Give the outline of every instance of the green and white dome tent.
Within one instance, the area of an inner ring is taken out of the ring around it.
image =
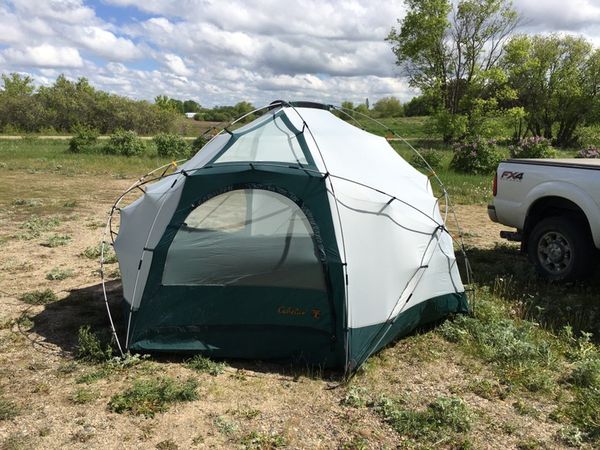
[[[276,102],[262,109],[263,115],[241,128],[221,132],[175,172],[142,179],[131,188],[144,191],[136,201],[121,209],[118,236],[108,224],[121,271],[127,325],[124,348],[136,352],[198,352],[214,357],[294,360],[352,371],[359,367],[370,355],[400,335],[452,313],[468,312],[467,299],[455,258],[453,244],[428,177],[413,168],[381,137],[371,134],[336,117],[330,110],[335,107],[305,102]]]

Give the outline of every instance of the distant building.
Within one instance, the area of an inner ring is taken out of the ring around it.
[[[185,115],[188,119],[193,119],[194,117],[197,113],[195,112],[186,112]]]

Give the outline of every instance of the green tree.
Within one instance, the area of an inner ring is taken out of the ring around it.
[[[183,108],[185,113],[192,112],[197,113],[201,111],[201,105],[195,101],[190,99],[183,101]]]
[[[516,90],[518,98],[517,103],[524,109],[526,126],[523,135],[528,133],[554,140],[558,146],[568,146],[574,144],[576,139],[575,134],[577,127],[587,119],[592,117],[600,99],[600,50],[592,51],[592,45],[584,39],[579,37],[553,35],[549,36],[523,36],[514,37],[509,43],[503,61],[512,87]]]
[[[449,122],[445,116],[471,115],[471,101],[475,99],[492,99],[498,94],[494,89],[499,88],[496,69],[504,50],[504,45],[518,23],[518,15],[507,0],[460,0],[453,9],[449,0],[406,0],[408,12],[397,28],[392,28],[387,38],[397,59],[397,63],[408,77],[410,85],[418,88],[426,95],[438,98],[443,110],[443,121],[450,123],[464,120],[458,117],[450,117]],[[444,130],[444,139],[449,140],[459,137],[451,134],[451,130]],[[473,132],[470,128],[475,118],[466,117],[467,132]],[[499,103],[497,99],[488,104],[483,110],[490,111],[492,105]],[[510,97],[510,92],[502,91],[500,101],[506,96]]]
[[[24,76],[20,74],[16,73],[12,73],[8,75],[4,74],[1,76],[3,84],[2,94],[13,97],[17,96],[28,95],[26,96],[32,95],[35,89],[33,84],[33,80],[30,76],[26,75]]]
[[[378,117],[400,117],[404,115],[404,111],[401,102],[397,98],[392,96],[393,97],[385,97],[378,100],[374,105],[373,109]]]

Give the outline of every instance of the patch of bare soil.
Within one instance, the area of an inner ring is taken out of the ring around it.
[[[0,444],[5,448],[81,449],[198,448],[239,448],[254,442],[255,448],[274,448],[275,444],[287,448],[320,449],[351,448],[395,448],[406,441],[368,407],[353,408],[342,403],[348,387],[329,389],[338,375],[257,362],[231,362],[225,373],[215,377],[190,370],[178,359],[153,359],[137,366],[91,377],[100,367],[78,362],[73,357],[79,327],[86,324],[103,330],[108,328],[96,262],[81,255],[85,249],[99,244],[107,212],[117,194],[130,183],[101,177],[66,177],[50,174],[2,173],[5,185],[13,186],[0,200],[0,394],[18,407],[18,416],[0,421]],[[451,345],[431,334],[410,337],[383,351],[370,362],[365,372],[357,375],[352,383],[367,387],[371,395],[406,396],[409,405],[421,407],[440,395],[461,395],[475,414],[473,431],[468,435],[475,448],[513,448],[524,439],[533,438],[546,448],[558,448],[552,439],[557,427],[547,420],[546,405],[535,401],[530,402],[535,414],[519,415],[514,412],[513,399],[482,399],[468,390],[469,383],[488,374],[482,364],[453,351]],[[152,418],[110,412],[107,406],[111,396],[132,385],[133,380],[168,375],[182,381],[192,376],[199,381],[199,400],[178,404]],[[488,221],[484,207],[460,205],[458,212],[470,245],[494,246],[500,227]],[[28,239],[21,237],[23,224],[33,215],[58,217],[59,224]],[[19,297],[28,291],[50,288],[60,297],[57,302],[39,306],[25,304]],[[65,280],[47,280],[47,273],[56,268],[73,271]],[[70,242],[58,247],[44,246],[54,234],[70,236]],[[117,275],[108,285],[112,298],[118,301],[120,286]],[[93,394],[83,404],[73,396],[82,388]],[[40,198],[41,204],[13,205],[15,199]]]

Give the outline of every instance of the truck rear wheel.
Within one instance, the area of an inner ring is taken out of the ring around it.
[[[544,277],[551,280],[570,281],[587,277],[592,273],[596,261],[594,257],[595,248],[586,226],[579,221],[572,220],[561,216],[544,218],[535,225],[529,236],[528,245],[528,255],[539,273]]]

